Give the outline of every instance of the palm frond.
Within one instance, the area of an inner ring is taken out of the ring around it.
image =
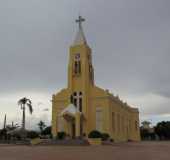
[[[30,104],[32,104],[32,101],[29,99],[27,99],[27,102]]]
[[[27,104],[28,107],[29,109],[31,115],[33,113],[33,109],[32,104],[28,103]]]
[[[18,102],[18,105],[24,104],[22,102],[22,100],[21,98]]]
[[[26,104],[27,100],[25,96],[24,98],[23,98],[18,101],[18,105]]]

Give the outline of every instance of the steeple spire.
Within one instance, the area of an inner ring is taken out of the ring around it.
[[[73,45],[79,45],[86,44],[86,39],[83,31],[82,22],[83,22],[86,20],[80,16],[79,17],[75,22],[78,23],[79,27],[79,29],[76,35],[76,37],[74,41]]]

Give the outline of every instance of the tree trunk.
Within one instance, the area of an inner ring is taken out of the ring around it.
[[[25,130],[25,104],[23,104],[23,114],[22,125],[22,129]]]

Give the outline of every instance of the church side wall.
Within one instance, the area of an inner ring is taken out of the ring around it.
[[[133,111],[133,108],[129,108],[126,106],[125,106],[118,101],[111,99],[110,100],[110,109],[111,107],[110,121],[112,125],[111,126],[111,134],[112,138],[116,141],[125,141],[132,140],[136,141],[140,140],[139,129],[139,115],[137,111]]]
[[[110,134],[114,141],[126,141],[127,139],[126,121],[126,117],[128,117],[128,113],[127,112],[118,102],[114,101],[111,99],[109,99],[110,104],[109,102],[110,112],[111,110],[110,115],[110,121],[111,125],[110,126],[111,134]]]
[[[139,113],[137,112],[132,111],[130,114],[131,119],[132,123],[130,124],[132,124],[131,128],[130,132],[131,130],[130,134],[131,133],[129,137],[130,140],[139,141],[140,141],[140,135],[139,120]]]
[[[89,125],[88,132],[92,130],[96,129],[96,111],[98,107],[102,107],[103,119],[102,129],[101,131],[109,134],[113,140],[118,142],[123,141],[133,140],[134,141],[139,141],[140,139],[139,124],[139,114],[138,110],[134,108],[130,108],[127,104],[121,102],[117,96],[117,98],[112,95],[106,91],[98,87],[93,87],[91,90],[91,97],[89,107],[89,113],[90,117],[88,121]]]

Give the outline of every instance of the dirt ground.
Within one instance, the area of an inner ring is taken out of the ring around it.
[[[67,146],[26,146],[4,145],[0,145],[0,160],[170,160],[170,142],[141,142],[139,143],[123,143],[115,144],[111,146],[85,146],[81,147]]]

